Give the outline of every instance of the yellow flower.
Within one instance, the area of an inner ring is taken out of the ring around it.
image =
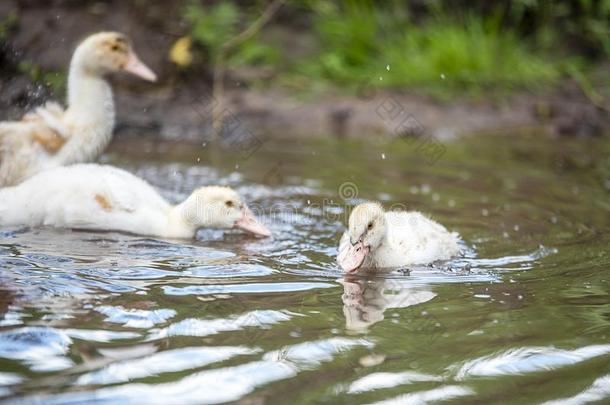
[[[192,38],[189,36],[185,36],[178,39],[173,45],[170,50],[169,57],[171,61],[179,66],[183,67],[187,67],[192,63],[193,57],[191,50],[192,42]]]

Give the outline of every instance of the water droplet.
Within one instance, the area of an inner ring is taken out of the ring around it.
[[[381,153],[381,157],[384,161],[386,158],[386,157],[385,153]]]
[[[386,70],[389,71],[390,71],[390,65],[388,65],[390,64],[386,65]]]
[[[445,80],[446,77],[444,73],[441,73],[440,76],[441,79],[444,80]]]
[[[383,79],[383,78],[381,75],[379,78],[379,81],[382,81]]]

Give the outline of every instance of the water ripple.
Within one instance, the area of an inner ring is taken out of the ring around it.
[[[331,361],[335,355],[357,346],[370,347],[374,346],[373,342],[363,339],[329,338],[324,340],[312,341],[290,346],[274,351],[265,354],[263,358],[266,360],[281,361],[288,362],[294,365],[301,370],[316,369],[321,363]]]
[[[48,404],[78,404],[87,403],[106,404],[129,403],[164,404],[170,403],[191,404],[212,404],[238,400],[258,387],[271,382],[285,379],[296,376],[296,370],[287,364],[269,361],[258,361],[236,366],[204,371],[192,374],[175,382],[156,384],[133,383],[114,387],[99,389],[95,393],[85,392],[75,392],[42,397],[34,396],[20,399],[23,404],[37,404],[41,402]]]
[[[416,382],[442,381],[442,377],[408,371],[399,373],[381,372],[373,373],[359,379],[350,384],[347,393],[352,394],[356,394],[381,389],[395,387],[401,385],[410,384]]]
[[[220,346],[216,347],[193,347],[170,350],[153,354],[144,358],[118,362],[109,365],[100,370],[81,375],[75,383],[77,385],[104,385],[132,381],[137,379],[159,375],[163,373],[182,371],[202,367],[217,362],[223,361],[239,355],[255,354],[260,350],[243,347]]]
[[[595,380],[592,385],[580,393],[572,397],[544,402],[543,405],[579,405],[592,402],[598,402],[610,398],[610,375],[606,375]]]
[[[53,328],[41,327],[25,327],[21,328],[0,332],[0,357],[10,359],[23,361],[34,371],[46,372],[59,370],[71,367],[73,363],[66,355],[72,342],[71,338],[66,334]]]
[[[163,323],[176,315],[176,311],[171,309],[144,310],[136,309],[126,309],[120,306],[116,307],[110,306],[101,306],[94,309],[108,317],[104,320],[107,322],[121,324],[126,327],[137,328],[150,328],[159,323]]]
[[[480,377],[510,375],[521,375],[532,372],[553,370],[564,366],[576,364],[593,358],[610,354],[610,344],[604,345],[593,345],[571,350],[558,349],[554,347],[529,347],[512,349],[497,355],[482,357],[465,363],[456,374],[456,379],[461,380],[471,376]]]
[[[280,322],[284,322],[290,320],[293,315],[286,312],[267,310],[257,310],[229,318],[203,319],[197,319],[191,318],[172,324],[165,328],[154,332],[149,336],[149,340],[161,339],[172,336],[197,336],[201,337],[221,333],[219,332],[236,331],[241,330],[247,327],[254,327],[265,328]]]
[[[200,286],[190,286],[184,287],[162,286],[164,292],[169,295],[204,295],[224,293],[226,294],[237,293],[289,292],[302,291],[321,288],[331,288],[337,286],[333,284],[314,282],[299,282],[281,283],[259,283],[237,284],[231,284],[225,285],[219,284]]]
[[[456,398],[474,395],[474,391],[470,388],[452,385],[448,386],[445,386],[429,390],[406,394],[390,399],[377,402],[373,405],[398,405],[407,404],[412,405],[427,404],[431,402],[445,401]]]
[[[104,343],[109,342],[116,340],[131,339],[137,338],[141,336],[139,333],[133,332],[110,331],[104,330],[95,330],[73,329],[62,329],[62,332],[72,338],[83,340],[83,341],[100,342]]]

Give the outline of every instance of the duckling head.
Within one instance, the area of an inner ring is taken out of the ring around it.
[[[112,72],[125,71],[149,81],[156,81],[156,74],[142,62],[134,51],[128,38],[123,34],[116,32],[100,32],[87,37],[77,48],[74,54],[73,61],[73,65],[80,67],[85,71],[92,74],[102,76]]]
[[[384,211],[382,207],[379,203],[364,203],[357,206],[350,215],[347,233],[349,237],[349,242],[342,246],[337,259],[340,266],[347,272],[352,272],[356,270],[363,264],[366,257],[383,243],[387,232],[387,223]]]
[[[184,220],[196,228],[202,228],[206,227],[215,228],[234,228],[241,229],[256,235],[266,237],[271,235],[270,231],[266,226],[259,222],[253,213],[234,190],[228,187],[214,186],[209,186],[196,189],[185,202],[183,212]]]

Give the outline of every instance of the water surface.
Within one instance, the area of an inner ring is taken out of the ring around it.
[[[409,142],[309,141],[297,143],[264,142],[259,149],[220,150],[207,146],[172,145],[139,140],[117,142],[103,160],[138,173],[173,201],[181,201],[197,186],[221,183],[235,187],[273,230],[274,238],[258,239],[234,231],[204,230],[193,241],[165,240],[113,233],[42,229],[1,229],[0,251],[0,401],[35,403],[215,403],[233,401],[316,403],[383,403],[447,401],[451,403],[536,403],[569,399],[575,403],[610,401],[610,143],[597,140],[553,140],[540,136],[469,138],[446,144],[446,151],[433,163]],[[335,264],[336,247],[351,206],[367,199],[381,200],[387,207],[421,210],[463,236],[463,257],[431,267],[405,269],[388,274],[344,277]]]

